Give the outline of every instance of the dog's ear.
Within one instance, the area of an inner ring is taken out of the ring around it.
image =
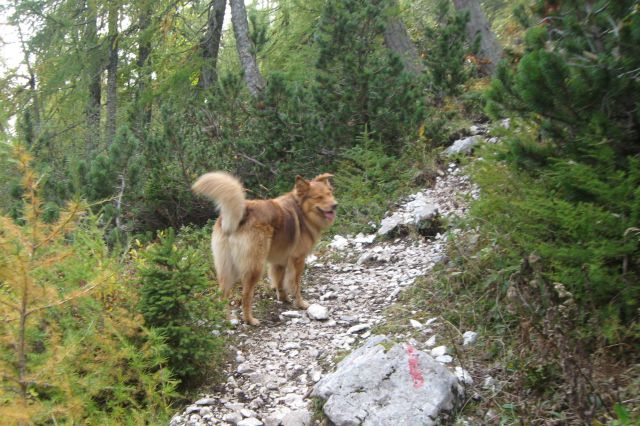
[[[317,176],[313,179],[314,181],[323,182],[332,189],[333,189],[332,185],[329,179],[335,176],[329,173],[325,173]]]
[[[302,177],[298,175],[297,177],[296,175],[295,189],[296,195],[300,196],[298,197],[303,197],[308,193],[310,186],[309,182]]]

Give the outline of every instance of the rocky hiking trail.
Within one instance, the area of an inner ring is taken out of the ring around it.
[[[305,312],[277,302],[270,291],[259,294],[254,302],[257,307],[263,297],[272,300],[266,312],[256,309],[263,325],[255,328],[240,323],[232,330],[235,358],[227,367],[226,380],[222,388],[205,395],[172,418],[170,425],[302,425],[323,424],[312,418],[318,397],[327,401],[322,409],[330,422],[337,425],[370,424],[434,424],[460,401],[465,383],[471,380],[469,374],[455,360],[435,329],[441,319],[421,312],[419,318],[429,318],[420,322],[407,313],[405,334],[378,337],[373,331],[385,323],[385,310],[392,305],[402,291],[411,286],[416,278],[425,275],[444,258],[446,232],[460,232],[451,228],[428,238],[414,232],[435,219],[453,223],[455,218],[464,216],[469,198],[478,196],[478,191],[456,163],[450,163],[433,187],[414,194],[401,201],[397,209],[382,221],[376,234],[343,237],[336,235],[320,256],[310,256],[303,281],[303,295],[312,306]],[[465,344],[475,341],[475,332],[465,333]]]

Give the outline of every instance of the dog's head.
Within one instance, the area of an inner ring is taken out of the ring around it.
[[[296,177],[294,193],[300,202],[305,218],[319,229],[324,229],[330,226],[334,222],[336,215],[337,203],[333,194],[333,188],[331,184],[330,179],[333,175],[326,173],[317,176],[309,182],[300,176]]]

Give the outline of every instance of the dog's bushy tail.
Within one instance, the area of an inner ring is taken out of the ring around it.
[[[211,172],[203,175],[191,186],[194,193],[207,197],[215,202],[220,212],[222,218],[221,223],[222,231],[226,234],[233,233],[238,227],[245,213],[245,197],[242,185],[236,177],[224,172]]]

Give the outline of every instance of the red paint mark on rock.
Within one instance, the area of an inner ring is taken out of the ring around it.
[[[415,350],[411,345],[407,345],[406,350],[408,357],[408,362],[409,372],[413,380],[414,388],[418,389],[424,385],[424,378],[419,368],[418,364],[418,360],[416,355]]]

